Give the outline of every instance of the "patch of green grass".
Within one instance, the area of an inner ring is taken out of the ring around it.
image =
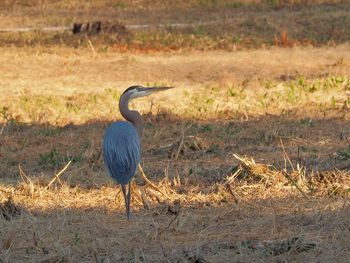
[[[76,246],[79,242],[80,244],[81,239],[78,233],[75,233],[74,238],[74,243]]]
[[[349,147],[341,151],[337,152],[337,157],[338,159],[343,161],[348,160],[350,160],[350,146],[347,146]]]
[[[67,102],[66,105],[66,109],[67,107],[68,112],[78,114],[80,112],[81,108],[81,107],[80,103],[71,102]]]
[[[57,136],[61,135],[62,131],[62,128],[58,127],[45,127],[47,128],[43,128],[38,131],[38,135],[41,136],[46,137]]]
[[[270,101],[274,99],[273,98],[269,96],[270,95],[266,92],[267,93],[260,94],[257,98],[258,101],[261,107],[265,110],[267,109],[270,104]]]
[[[226,93],[228,97],[232,97],[236,98],[243,99],[246,97],[245,93],[245,89],[242,87],[237,87],[232,85],[227,88],[227,92]]]
[[[112,96],[113,99],[117,101],[119,101],[121,94],[120,92],[115,89],[111,88],[106,88],[105,91],[108,95]]]
[[[231,137],[229,138],[234,138],[241,130],[242,129],[233,123],[234,122],[230,122],[224,127],[223,131],[225,135]]]
[[[200,126],[200,130],[204,132],[209,132],[213,131],[213,125],[209,124],[205,124],[205,125]]]
[[[336,109],[336,100],[334,96],[332,96],[331,99],[331,104],[333,109]]]
[[[214,107],[215,99],[212,95],[208,94],[201,94],[203,95],[198,95],[192,96],[192,105],[197,112],[200,113],[206,113],[212,111],[213,107]]]
[[[62,156],[60,154],[56,149],[57,148],[53,148],[48,152],[39,154],[39,159],[38,164],[48,168],[52,168],[56,167],[60,164],[62,160]]]
[[[200,87],[198,91],[182,91],[185,104],[182,108],[181,114],[194,117],[206,116],[227,118],[236,114],[253,115],[267,112],[273,114],[308,105],[319,105],[318,108],[322,111],[332,108],[336,110],[349,108],[350,100],[344,91],[349,80],[345,77],[329,77],[318,79],[307,79],[300,77],[292,81],[270,82],[267,89],[262,81],[261,86],[253,89],[231,84],[224,85],[212,84]],[[11,100],[11,105],[0,107],[0,118],[7,124],[11,122],[15,123],[19,122],[28,123],[37,122],[46,124],[41,130],[37,132],[40,137],[60,136],[61,129],[44,128],[47,123],[61,126],[67,124],[67,121],[82,123],[96,118],[105,119],[119,115],[117,104],[121,94],[119,90],[106,87],[103,92],[80,93],[69,96],[56,96],[24,94]],[[309,119],[302,119],[299,123],[304,126],[311,126],[313,122]],[[147,83],[151,86],[156,85],[167,85],[167,83]]]
[[[20,139],[19,144],[19,145],[21,148],[22,149],[28,146],[29,145],[29,141],[28,138],[24,137]]]
[[[72,161],[74,163],[79,163],[84,160],[82,154],[74,155],[69,154],[65,155],[61,153],[54,147],[48,152],[43,153],[39,153],[39,157],[38,164],[46,168],[52,169],[57,167],[68,162],[68,161]]]
[[[301,125],[306,126],[304,127],[309,127],[313,126],[313,123],[311,118],[310,117],[306,117],[300,120]]]

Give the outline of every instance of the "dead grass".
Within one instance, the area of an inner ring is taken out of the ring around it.
[[[349,113],[350,69],[349,44],[330,47],[294,47],[295,39],[290,31],[270,30],[269,40],[282,48],[275,48],[229,52],[199,52],[201,45],[181,51],[161,52],[159,47],[148,53],[120,51],[104,38],[90,39],[73,48],[55,43],[59,36],[43,44],[48,35],[40,35],[31,43],[33,35],[7,35],[2,43],[0,67],[0,262],[305,262],[347,262],[350,255],[349,174],[350,146]],[[207,12],[210,19],[226,12],[267,15],[274,19],[282,13],[304,15],[312,20],[315,12],[329,10],[332,16],[347,11],[347,1],[319,1],[315,2],[285,1],[265,1],[236,2],[214,1],[159,1],[157,5],[149,6],[150,1],[112,2],[118,6],[107,9],[107,1],[56,1],[52,6],[43,1],[3,2],[4,14],[11,14],[10,26],[32,21],[32,25],[44,25],[38,13],[49,14],[55,8],[57,15],[45,21],[71,23],[67,19],[77,7],[82,7],[84,18],[91,19],[123,10],[127,22],[158,23],[173,10],[179,10],[166,21],[176,20],[185,8],[184,19],[193,19],[188,14],[196,9],[198,15]],[[145,124],[142,167],[151,182],[146,182],[138,175],[133,182],[132,221],[126,222],[122,194],[106,173],[101,154],[101,142],[105,128],[110,122],[121,118],[117,105],[120,94],[126,87],[136,83],[147,85],[165,84],[178,87],[170,92],[132,102],[132,106],[143,114]],[[261,21],[259,16],[244,30],[257,29]],[[169,39],[179,33],[189,36],[196,33],[187,29],[170,35]],[[149,14],[139,21],[132,12]],[[213,33],[214,27],[202,34],[207,36]],[[14,47],[7,46],[13,40]]]
[[[194,87],[200,91],[201,87],[207,89],[206,86],[229,87],[231,84],[233,89],[244,85],[256,89],[262,87],[274,86],[276,82],[295,81],[299,78],[312,79],[324,78],[328,76],[349,76],[349,45],[326,48],[305,48],[277,49],[233,52],[209,52],[205,53],[199,52],[171,53],[143,54],[111,52],[101,52],[97,50],[97,55],[89,50],[62,48],[47,48],[41,47],[24,49],[16,48],[1,48],[0,69],[2,82],[0,86],[1,92],[6,92],[6,96],[24,97],[33,95],[31,94],[71,96],[85,96],[80,93],[109,93],[121,92],[124,87],[136,83],[157,83],[172,84],[178,87],[176,94],[183,96],[184,90]],[[4,100],[4,95],[0,99]]]
[[[1,27],[29,25],[33,26],[55,25],[68,25],[76,19],[84,20],[85,21],[117,18],[129,24],[156,23],[167,21],[178,22],[182,20],[182,22],[204,20],[198,14],[207,14],[206,18],[216,18],[228,13],[233,12],[242,11],[246,12],[280,10],[297,10],[302,9],[307,10],[322,7],[334,8],[341,7],[346,7],[348,0],[319,0],[315,1],[293,0],[258,0],[228,1],[224,0],[212,1],[203,0],[183,1],[170,1],[170,0],[158,2],[143,0],[139,1],[110,1],[106,0],[98,1],[71,1],[61,0],[53,2],[48,0],[20,1],[6,0],[1,3],[2,12]],[[192,12],[193,16],[188,15]]]
[[[125,218],[122,196],[105,173],[101,153],[101,141],[104,129],[109,122],[117,118],[116,101],[120,93],[112,90],[93,93],[87,91],[64,97],[54,90],[41,95],[36,92],[8,96],[12,103],[3,100],[1,142],[1,157],[0,213],[1,243],[0,258],[5,262],[27,262],[35,258],[35,262],[101,262],[105,261],[172,262],[229,262],[233,260],[248,261],[300,261],[306,259],[316,262],[346,262],[349,255],[349,213],[348,200],[350,184],[348,170],[348,105],[344,104],[348,83],[346,77],[327,77],[320,79],[300,78],[289,81],[272,80],[262,87],[208,86],[175,91],[173,95],[163,93],[164,103],[147,99],[133,105],[143,111],[146,124],[146,130],[143,145],[143,167],[156,187],[149,186],[138,176],[133,186],[133,219],[129,224]],[[71,160],[73,164],[50,186],[50,181]],[[295,98],[281,91],[290,89],[295,84]],[[261,104],[261,97],[269,100],[268,107]],[[237,152],[248,156],[235,158],[232,154]],[[339,96],[333,102],[329,96]]]
[[[117,2],[103,1],[94,2],[64,1],[57,1],[53,3],[45,1],[29,1],[22,5],[17,1],[4,1],[0,6],[3,11],[0,17],[0,28],[64,26],[72,26],[73,22],[112,21],[118,21],[126,25],[145,24],[150,25],[149,29],[134,30],[123,39],[113,34],[103,34],[97,37],[89,36],[97,49],[106,50],[152,52],[156,51],[183,50],[221,50],[232,51],[250,48],[264,48],[274,46],[310,46],[331,45],[348,42],[350,38],[349,1],[345,1],[188,1],[166,1],[159,3],[145,1]],[[44,46],[49,47],[65,46],[83,48],[89,46],[86,36],[77,36],[67,32],[52,33],[35,31],[27,33],[0,33],[0,46],[7,46],[12,45],[20,47]],[[174,24],[190,24],[188,26],[176,28],[169,25]]]
[[[134,196],[133,200],[134,216],[131,222],[127,222],[119,211],[122,206],[122,195],[116,193],[114,187],[109,186],[96,189],[86,189],[65,184],[46,189],[46,183],[33,178],[28,182],[24,181],[17,186],[0,187],[4,207],[11,203],[12,211],[22,210],[22,214],[14,213],[0,221],[3,231],[1,256],[5,262],[10,261],[22,262],[35,258],[39,262],[64,261],[113,261],[194,262],[199,259],[203,262],[227,262],[233,260],[254,260],[273,261],[286,260],[299,261],[306,257],[313,260],[345,262],[349,254],[346,248],[350,237],[348,233],[349,223],[349,211],[347,201],[338,195],[331,194],[318,183],[312,182],[313,187],[319,187],[316,192],[307,190],[307,199],[300,195],[280,172],[271,170],[268,166],[257,164],[252,160],[240,158],[241,164],[235,177],[212,186],[210,192],[204,193],[205,189],[191,185],[182,185],[181,179],[171,181],[166,177],[156,185],[167,195],[159,195],[149,186],[133,187]],[[328,182],[326,188],[339,184],[349,189],[349,176],[344,173],[338,173],[337,177],[345,181]],[[301,174],[291,174],[299,185],[310,187],[310,182]],[[228,184],[234,189],[235,195],[227,189]]]

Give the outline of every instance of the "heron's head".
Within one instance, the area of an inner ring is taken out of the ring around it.
[[[157,92],[167,90],[172,88],[174,87],[166,87],[162,86],[158,87],[145,87],[138,85],[134,86],[132,86],[125,90],[122,95],[128,95],[129,99],[130,100],[141,97],[147,96]]]

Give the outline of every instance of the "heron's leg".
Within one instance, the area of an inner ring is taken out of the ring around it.
[[[131,200],[131,181],[128,185],[128,190],[127,197],[129,206],[130,208]]]
[[[130,220],[130,213],[131,197],[131,181],[128,185],[128,192],[126,196],[127,200],[127,219]]]
[[[130,182],[129,184],[128,191],[127,193],[126,186],[127,185],[121,185],[124,199],[125,201],[126,213],[128,221],[130,218],[130,203],[131,197],[130,186]]]
[[[125,203],[126,203],[127,198],[126,195],[126,189],[125,185],[121,185],[122,190]]]

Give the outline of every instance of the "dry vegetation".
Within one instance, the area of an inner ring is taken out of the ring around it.
[[[347,262],[350,257],[350,210],[349,203],[350,181],[350,71],[349,20],[349,2],[341,1],[160,1],[156,4],[145,1],[43,1],[5,1],[1,2],[0,27],[24,26],[69,25],[78,16],[87,21],[114,16],[127,24],[184,22],[193,23],[208,20],[232,21],[231,27],[218,29],[217,25],[178,30],[160,29],[132,33],[130,40],[121,40],[110,36],[76,37],[68,33],[0,33],[0,192],[0,262]],[[174,90],[133,102],[132,106],[143,114],[145,121],[142,167],[151,182],[144,181],[138,174],[133,184],[132,221],[126,221],[121,193],[105,171],[101,154],[101,142],[104,130],[109,123],[121,118],[117,105],[120,94],[126,87],[136,83],[147,85],[161,84],[177,86]],[[227,42],[226,33],[230,30],[244,40]],[[252,17],[257,19],[245,29],[234,25]],[[330,19],[339,34],[336,38],[327,34]],[[275,25],[273,30],[258,27],[265,18]],[[246,45],[255,32],[262,32],[253,46]],[[173,44],[172,39],[187,39]],[[301,27],[295,27],[295,18]]]
[[[350,36],[349,0],[322,0],[318,1],[300,0],[255,0],[249,1],[227,0],[155,1],[86,1],[70,1],[62,0],[52,1],[44,0],[1,1],[0,28],[32,27],[37,28],[52,26],[71,26],[75,22],[90,22],[98,20],[118,21],[128,25],[152,25],[144,30],[130,30],[129,34],[118,35],[104,34],[98,37],[89,37],[99,52],[134,50],[138,51],[181,50],[232,50],[261,47],[302,45],[307,46],[331,45],[346,42]],[[78,48],[88,46],[88,41],[85,36],[78,38],[66,32],[45,32],[36,31],[17,34],[3,32],[0,36],[0,46],[55,46],[60,45]],[[188,24],[193,26],[171,27],[173,23]],[[159,24],[165,25],[160,29]]]

